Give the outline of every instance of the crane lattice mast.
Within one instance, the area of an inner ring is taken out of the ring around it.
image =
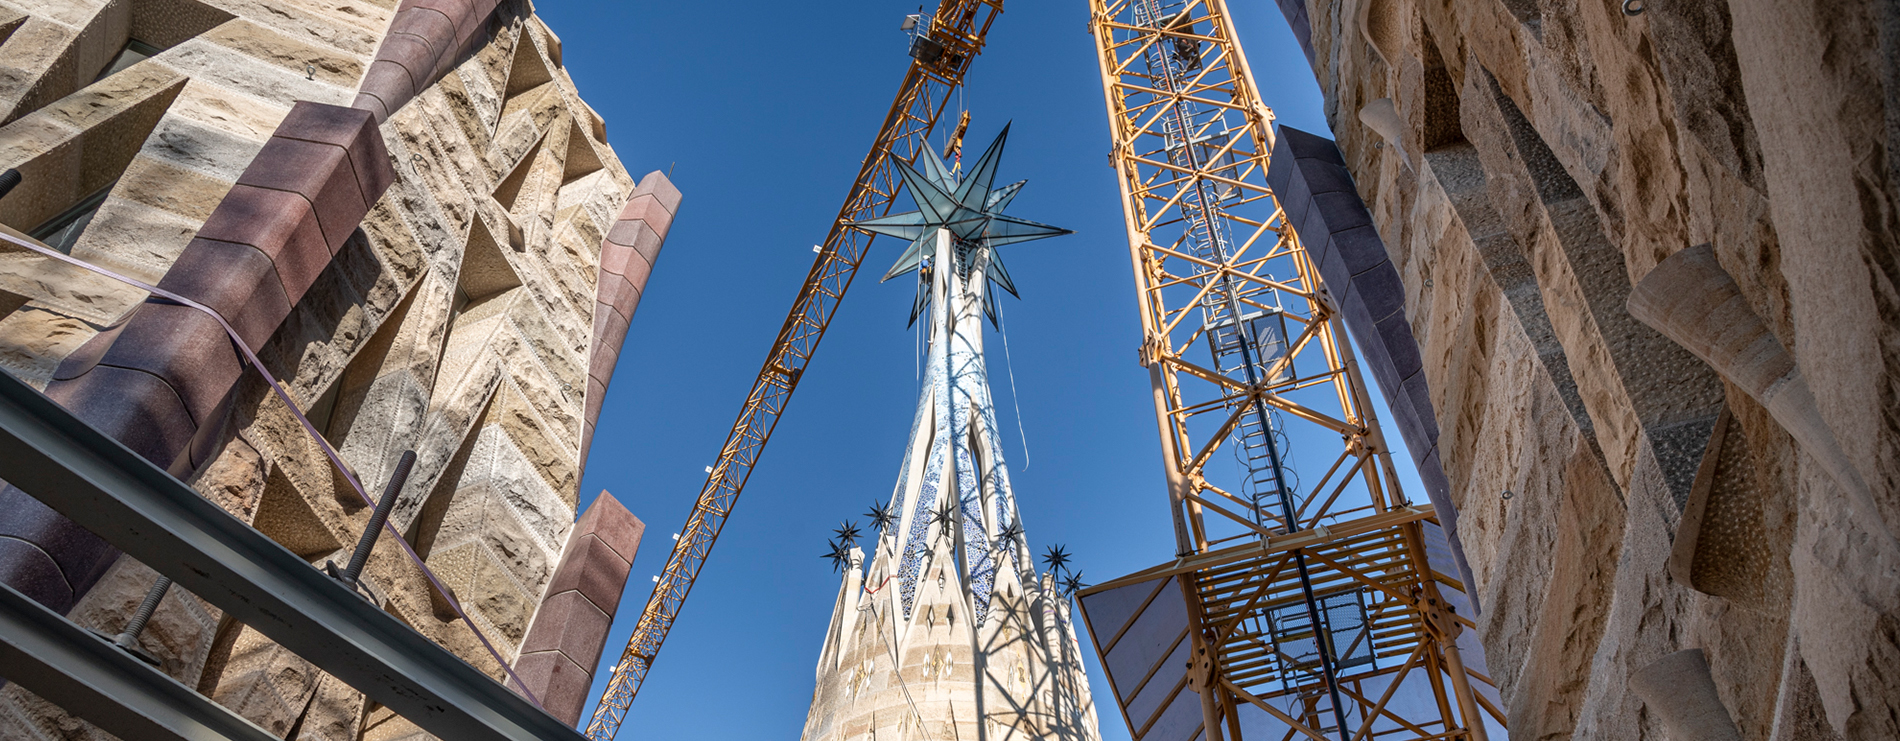
[[[626,714],[762,452],[875,236],[846,225],[887,214],[902,185],[892,159],[913,161],[923,148],[946,106],[981,49],[991,23],[1002,10],[1002,0],[944,0],[932,16],[911,18],[905,25],[912,34],[912,63],[872,146],[755,381],[697,499],[585,732],[591,741],[608,741],[617,735]]]
[[[1427,530],[1436,516],[1430,505],[1409,503],[1402,491],[1336,303],[1267,179],[1275,118],[1261,98],[1223,0],[1090,0],[1090,9],[1142,325],[1141,362],[1149,371],[1178,553],[1176,561],[1083,590],[1082,598],[1180,578],[1193,661],[1182,681],[1198,698],[1201,739],[1240,741],[1243,713],[1268,718],[1269,738],[1356,741],[1369,738],[1485,741],[1484,712],[1501,725],[1503,716],[1471,687],[1484,676],[1465,669],[1455,637],[1473,622],[1451,610],[1440,588],[1465,588],[1429,563]],[[1402,712],[1387,704],[1402,684],[1428,697]],[[1125,702],[1132,737],[1140,741],[1149,728]],[[1096,635],[1099,650],[1113,650],[1113,637]]]

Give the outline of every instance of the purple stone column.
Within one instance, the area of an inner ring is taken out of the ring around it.
[[[481,34],[498,0],[404,0],[351,109],[299,101],[158,285],[212,308],[234,327],[253,352],[263,346],[391,184],[395,175],[377,125],[447,73]],[[99,334],[61,363],[45,393],[82,419],[157,464],[184,475],[216,454],[232,391],[245,370],[238,353],[217,323],[201,313],[163,300],[147,300],[118,325]],[[16,488],[5,485],[0,494],[0,580],[59,612],[70,610],[115,559],[117,551]]]
[[[631,195],[618,220],[603,242],[594,327],[594,343],[590,359],[581,458],[582,466],[586,462],[596,424],[628,328],[682,198],[681,193],[662,172],[655,171],[646,176]]]
[[[573,528],[565,552],[525,638],[514,669],[549,713],[573,725],[579,722],[606,639],[621,598],[645,525],[604,490]]]

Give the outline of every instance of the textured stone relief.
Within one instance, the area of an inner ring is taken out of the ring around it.
[[[132,0],[127,2],[36,5],[0,26],[0,167],[19,167],[33,183],[0,203],[0,224],[25,232],[102,187],[108,196],[73,248],[75,256],[154,282],[174,279],[195,236],[203,242],[254,163],[298,124],[297,105],[371,103],[378,122],[365,130],[387,154],[339,163],[352,175],[393,170],[354,217],[312,190],[312,235],[327,248],[304,263],[273,253],[263,267],[284,275],[279,320],[232,311],[258,353],[367,487],[378,487],[403,449],[422,455],[397,518],[482,632],[512,661],[542,607],[576,518],[584,420],[591,425],[589,373],[610,377],[613,363],[592,362],[602,245],[635,184],[605,140],[605,125],[581,100],[559,62],[559,43],[522,2],[472,3],[445,28],[384,3],[269,4],[238,0]],[[192,441],[195,487],[304,557],[318,564],[357,538],[369,511],[257,378],[232,380],[218,434]],[[174,590],[145,634],[152,651],[181,679],[288,739],[400,738],[416,730],[294,656]],[[143,347],[126,316],[144,299],[139,292],[10,251],[0,254],[0,365],[38,385],[117,363],[105,348]],[[387,610],[494,677],[502,669],[394,545],[384,537],[364,574]],[[104,738],[57,709],[11,686],[0,694],[0,738]],[[149,584],[149,571],[118,558],[70,614],[88,627],[113,628]],[[116,55],[129,37],[161,51],[97,82],[74,71],[108,51]],[[431,40],[445,34],[426,64],[387,43],[392,35]],[[625,281],[637,297],[666,231],[663,223],[640,248],[648,266]],[[613,541],[630,562],[637,533]],[[668,198],[667,213],[678,208],[678,192],[656,175]],[[117,41],[82,38],[88,28],[107,28]],[[618,591],[592,597],[617,608]],[[624,319],[610,349],[617,360]]]

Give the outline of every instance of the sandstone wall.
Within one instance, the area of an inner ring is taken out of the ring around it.
[[[1517,738],[1664,739],[1663,708],[1649,707],[1630,690],[1630,675],[1681,649],[1702,648],[1721,701],[1746,739],[1900,738],[1900,582],[1891,532],[1900,513],[1900,141],[1900,10],[1893,3],[1741,0],[1682,3],[1608,0],[1291,0],[1282,3],[1324,92],[1327,119],[1406,287],[1406,316],[1420,344],[1461,539],[1482,606],[1481,633]],[[1792,358],[1849,470],[1829,472],[1828,451],[1807,448],[1745,388],[1629,312],[1629,295],[1666,258],[1706,244],[1739,290],[1739,310],[1757,315]],[[1855,503],[1856,477],[1871,496],[1873,513]]]
[[[805,741],[851,741],[867,737],[911,739],[986,738],[998,741],[1099,741],[1101,734],[1072,618],[1070,599],[1050,574],[1036,578],[1027,558],[1003,558],[988,616],[981,625],[969,625],[968,604],[947,537],[936,538],[925,578],[921,579],[908,617],[896,574],[900,563],[889,555],[899,541],[880,532],[878,554],[867,569],[863,553],[853,547],[818,663],[811,706],[801,738]],[[1019,570],[1034,580],[1025,585],[1018,577]]]
[[[162,281],[299,100],[374,111],[394,179],[278,325],[267,325],[259,354],[372,492],[380,489],[404,449],[420,456],[392,518],[506,661],[514,661],[574,528],[583,447],[631,315],[680,197],[661,173],[646,176],[638,191],[658,208],[629,204],[637,185],[606,141],[606,128],[561,67],[561,43],[524,1],[494,2],[173,0],[0,0],[0,168],[19,168],[26,182],[0,202],[0,223],[28,233],[97,191],[106,197],[70,251],[73,256],[153,284]],[[408,738],[416,729],[181,590],[172,591],[143,637],[167,671],[277,734],[309,739]],[[237,382],[214,448],[187,481],[316,566],[353,545],[369,515],[298,424],[253,373]],[[125,320],[146,298],[142,292],[29,253],[0,250],[0,367],[42,388],[81,346]],[[502,669],[387,536],[374,552],[365,578],[390,612],[498,679]],[[117,557],[68,613],[80,624],[114,633],[151,582],[149,569]],[[104,738],[15,686],[0,690],[0,739]],[[638,273],[614,265],[611,287],[602,280],[602,248],[617,223],[640,226]],[[130,39],[159,48],[157,55],[94,81]],[[438,6],[460,22],[435,36],[397,16]],[[620,313],[618,329],[604,337],[596,315],[603,304]],[[434,45],[436,58],[402,51],[397,36]]]

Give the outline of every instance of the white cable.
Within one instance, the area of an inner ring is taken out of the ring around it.
[[[1012,404],[1015,409],[1024,456],[1024,463],[1022,471],[1026,473],[1030,465],[1030,460],[1016,386],[1013,376],[1013,365],[1008,346],[1006,327],[1006,323],[1000,301],[997,310],[999,332],[1002,336],[1005,349],[1006,365],[1012,393]]]
[[[916,706],[906,683],[902,678],[900,661],[883,630],[881,624],[878,631],[881,641],[887,649],[887,654],[892,658],[892,672],[921,730],[925,722]],[[874,621],[878,621],[878,612],[873,604],[870,609]]]

